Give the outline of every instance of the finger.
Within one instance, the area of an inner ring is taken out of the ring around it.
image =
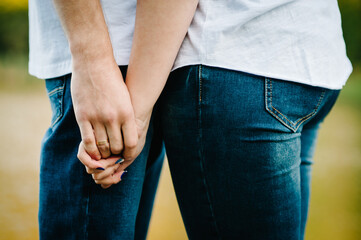
[[[125,160],[128,160],[135,159],[137,155],[137,151],[138,135],[137,129],[135,121],[127,121],[122,125],[122,129],[124,144],[123,156]]]
[[[101,187],[104,189],[106,189],[110,187],[112,185],[107,185],[101,184]]]
[[[96,145],[96,142],[92,126],[91,125],[89,122],[80,122],[78,123],[81,134],[82,141],[84,145],[84,147],[86,151],[90,156],[93,159],[99,160],[101,157],[101,155]]]
[[[119,167],[116,171],[116,173],[124,171],[126,171],[126,169],[135,161],[133,160],[123,160],[121,164],[119,164]]]
[[[91,169],[95,169],[99,168],[104,169],[104,168],[99,161],[92,159],[88,153],[86,151],[83,142],[81,142],[79,146],[78,153],[77,157],[85,166]]]
[[[90,168],[86,166],[85,165],[86,171],[88,174],[99,173],[105,170],[104,168],[100,168],[96,169]]]
[[[114,124],[107,124],[105,125],[107,133],[109,140],[110,146],[110,150],[111,154],[116,155],[120,154],[123,149],[123,143],[122,138],[120,125],[116,124],[112,123]]]
[[[124,158],[123,160],[119,155],[117,156],[112,156],[106,159],[103,159],[99,160],[99,161],[104,168],[106,169],[114,165],[120,164],[124,162]]]
[[[105,159],[98,160],[97,162],[101,164],[102,166],[102,168],[98,168],[96,169],[90,168],[86,166],[85,167],[88,174],[100,173],[104,171],[106,169],[114,165],[120,164],[124,162],[124,159],[120,158],[120,156],[115,156]]]
[[[122,179],[122,175],[123,175],[125,171],[116,171],[115,173],[103,179],[99,180],[94,180],[96,184],[103,185],[111,185],[119,183]]]
[[[118,169],[116,173],[115,172],[116,176],[120,175],[119,179],[120,179],[119,181],[122,181],[124,177],[127,173],[128,171],[126,170],[122,171],[124,170],[120,170]],[[110,187],[111,186],[113,185],[111,184],[101,184],[101,187],[104,189],[106,189]],[[119,174],[117,173],[118,171],[119,173]],[[116,182],[118,183],[120,182]]]
[[[119,167],[119,165],[115,165],[113,166],[112,166],[108,168],[103,171],[97,173],[93,173],[92,176],[94,180],[101,180],[106,178],[110,176],[116,172],[116,171]]]
[[[93,126],[94,128],[95,138],[97,142],[96,143],[97,147],[100,152],[102,159],[107,158],[111,155],[110,150],[110,145],[109,145],[107,133],[104,125],[97,123]]]

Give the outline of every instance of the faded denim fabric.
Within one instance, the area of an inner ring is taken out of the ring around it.
[[[290,239],[294,240],[303,238],[307,215],[310,187],[310,176],[313,152],[315,147],[318,127],[335,102],[339,91],[253,75],[247,73],[199,65],[180,68],[172,72],[160,99],[161,124],[169,163],[177,198],[189,239]]]
[[[53,114],[51,125],[43,138],[41,156],[40,179],[39,226],[40,239],[145,239],[151,214],[155,194],[165,153],[162,141],[159,134],[159,120],[152,118],[144,150],[128,169],[128,173],[120,183],[104,190],[100,186],[95,184],[91,176],[87,174],[83,165],[77,158],[78,147],[81,140],[80,133],[74,115],[70,92],[70,84],[71,74],[57,78],[46,80],[46,86]],[[121,67],[124,76],[127,67]]]
[[[164,140],[177,199],[189,239],[303,239],[307,216],[310,189],[311,167],[319,126],[336,101],[339,91],[317,87],[235,71],[200,65],[181,67],[172,72],[153,112],[152,121],[144,150],[138,158],[129,168],[129,172],[123,181],[107,190],[100,189],[85,171],[83,166],[76,157],[80,136],[72,108],[70,93],[70,75],[46,81],[53,112],[52,123],[44,138],[41,161],[39,224],[41,239],[145,239],[155,192],[164,155],[163,144]]]

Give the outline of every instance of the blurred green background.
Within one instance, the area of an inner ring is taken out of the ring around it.
[[[0,154],[0,239],[38,239],[37,223],[39,156],[41,139],[50,121],[50,106],[47,99],[43,82],[27,74],[28,32],[27,0],[0,0]],[[342,15],[344,35],[348,55],[354,65],[354,71],[343,90],[335,107],[326,120],[320,132],[318,148],[315,155],[309,220],[306,233],[306,239],[329,240],[361,240],[361,81],[361,0],[339,0]],[[148,239],[187,239],[181,219],[174,194],[167,164],[165,164],[162,174],[150,228]]]

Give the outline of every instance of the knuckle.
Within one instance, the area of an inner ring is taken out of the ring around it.
[[[116,122],[117,120],[117,116],[114,112],[110,111],[111,112],[107,112],[104,116],[104,121],[107,123],[111,124]]]
[[[123,108],[122,115],[121,113],[123,119],[128,120],[133,119],[134,114],[131,108],[125,108],[124,110]]]
[[[127,148],[131,150],[135,149],[137,147],[137,143],[138,143],[136,139],[132,139],[128,140],[128,141],[126,145],[126,149]]]
[[[103,152],[109,151],[109,145],[107,144],[103,145],[98,146],[98,149],[101,151],[105,151]]]
[[[77,121],[81,123],[85,122],[89,120],[89,114],[85,111],[81,109],[78,109],[76,112]]]
[[[112,145],[111,148],[111,152],[114,154],[120,154],[123,149],[121,145]]]
[[[93,138],[89,136],[85,136],[82,140],[86,148],[87,147],[88,147],[93,144]]]

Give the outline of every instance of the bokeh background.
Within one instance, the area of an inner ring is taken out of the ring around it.
[[[27,75],[28,29],[27,0],[0,0],[0,239],[38,239],[37,219],[40,145],[42,137],[50,123],[50,106],[47,98],[43,81]],[[348,55],[353,63],[354,71],[342,92],[337,104],[324,123],[320,132],[318,148],[315,157],[309,220],[305,239],[326,240],[361,240],[361,0],[339,0]],[[165,164],[163,169],[150,227],[148,239],[187,239],[176,201],[167,164]]]

